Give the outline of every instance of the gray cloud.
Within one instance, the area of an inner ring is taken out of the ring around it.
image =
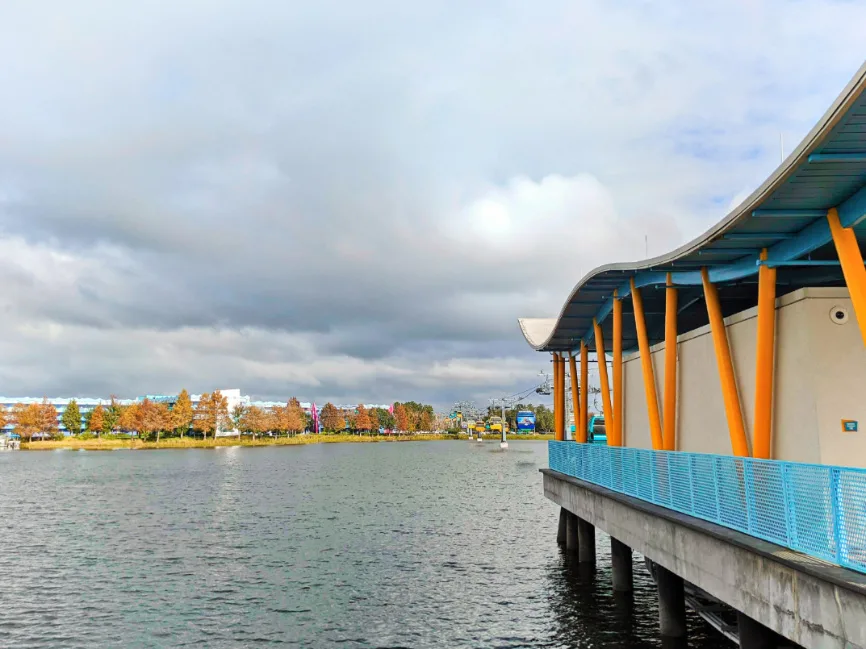
[[[484,398],[528,386],[547,362],[524,347],[514,322],[517,315],[553,315],[578,277],[600,263],[644,256],[644,234],[654,255],[681,243],[721,217],[731,201],[758,184],[777,162],[780,130],[791,144],[804,134],[862,61],[858,31],[866,9],[849,3],[671,3],[661,7],[603,2],[492,2],[464,3],[208,1],[115,3],[37,1],[0,8],[0,239],[4,357],[0,393],[124,394],[235,385],[262,397],[383,401],[414,398],[443,404],[462,396]]]

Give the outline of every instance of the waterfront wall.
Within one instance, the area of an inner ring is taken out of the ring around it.
[[[777,299],[777,333],[775,399],[773,430],[773,455],[774,459],[866,467],[866,430],[842,432],[842,419],[854,420],[866,428],[866,400],[862,397],[866,382],[866,356],[847,290],[842,288],[804,288]],[[678,352],[677,449],[690,452],[731,454],[731,447],[712,339],[708,325],[678,336]],[[747,434],[751,437],[753,426],[757,308],[752,308],[725,319]],[[631,447],[652,448],[639,352],[624,357],[624,444]],[[664,361],[664,342],[651,348],[660,403]],[[831,318],[831,308],[840,307],[848,314],[845,323]]]

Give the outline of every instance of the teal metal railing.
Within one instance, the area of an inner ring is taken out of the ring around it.
[[[549,461],[551,469],[651,503],[706,520],[866,574],[866,470],[862,469],[705,454],[661,451],[553,441],[549,445]]]

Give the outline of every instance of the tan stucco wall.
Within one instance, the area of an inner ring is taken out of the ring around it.
[[[773,455],[775,459],[866,467],[866,353],[846,289],[812,288],[794,292],[777,300],[777,336]],[[730,454],[731,446],[712,338],[708,326],[680,336],[678,340],[678,400],[677,449],[683,451]],[[747,434],[751,445],[754,401],[756,310],[750,309],[725,319]],[[624,443],[630,447],[651,448],[651,443],[639,353],[624,358]],[[664,343],[652,348],[658,399],[662,409]],[[849,311],[848,323],[839,325],[830,320],[830,308],[838,304]],[[861,429],[858,433],[842,433],[841,418],[859,420]]]

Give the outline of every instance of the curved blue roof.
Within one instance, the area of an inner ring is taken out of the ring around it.
[[[688,331],[707,323],[700,268],[707,267],[711,280],[717,285],[725,316],[757,304],[757,274],[761,249],[768,249],[767,263],[777,267],[778,295],[806,286],[845,286],[832,242],[826,215],[829,208],[837,208],[843,226],[853,227],[862,245],[866,238],[866,64],[863,65],[818,123],[767,180],[740,205],[701,236],[665,255],[632,263],[615,263],[597,267],[580,280],[567,298],[557,318],[520,318],[519,325],[529,344],[538,351],[573,351],[582,339],[589,343],[593,338],[593,317],[601,323],[610,350],[610,314],[615,289],[620,298],[629,296],[631,278],[641,290],[651,344],[662,341],[664,329],[664,286],[668,272],[679,289],[678,331]],[[633,318],[623,317],[623,348],[637,347]],[[624,315],[631,307],[631,300],[625,300]]]

